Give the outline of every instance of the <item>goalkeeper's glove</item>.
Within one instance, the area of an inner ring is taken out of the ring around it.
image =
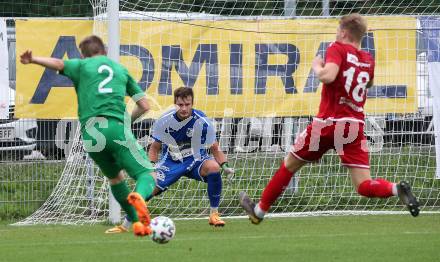
[[[220,165],[223,173],[227,175],[227,183],[231,183],[233,179],[235,174],[235,170],[232,168],[228,166],[228,162],[225,162]]]

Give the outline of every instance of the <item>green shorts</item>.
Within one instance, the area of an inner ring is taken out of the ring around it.
[[[81,131],[85,149],[90,156],[103,172],[105,176],[111,179],[116,177],[123,168],[131,178],[136,179],[139,174],[145,172],[152,173],[153,167],[148,158],[145,151],[138,143],[129,127],[125,127],[121,121],[115,118],[109,117],[98,117],[88,121],[86,125],[82,127]]]

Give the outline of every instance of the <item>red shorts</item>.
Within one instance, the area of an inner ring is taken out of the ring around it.
[[[364,135],[364,124],[359,122],[333,121],[327,121],[315,120],[296,138],[295,143],[292,147],[290,152],[297,158],[307,162],[311,162],[319,160],[325,152],[326,152],[330,149],[335,149],[341,160],[341,164],[348,167],[370,168],[368,152],[367,141]]]

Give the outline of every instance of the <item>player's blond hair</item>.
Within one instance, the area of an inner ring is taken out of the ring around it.
[[[358,13],[354,13],[352,14],[346,15],[341,18],[339,23],[340,27],[340,29],[346,30],[348,33],[348,37],[350,41],[352,41],[360,43],[363,37],[367,31],[367,23],[365,19],[359,14]]]
[[[81,53],[85,58],[90,57],[97,55],[106,55],[106,51],[105,47],[101,38],[95,35],[91,35],[83,39],[79,45],[79,47],[81,51]]]

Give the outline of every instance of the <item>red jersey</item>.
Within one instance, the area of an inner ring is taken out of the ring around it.
[[[367,91],[366,87],[368,82],[374,79],[374,60],[368,52],[357,49],[351,45],[340,43],[342,42],[333,42],[328,48],[326,52],[326,63],[336,63],[339,67],[339,71],[336,78],[332,83],[323,85],[319,110],[317,118],[326,119],[330,118],[335,120],[342,119],[351,119],[357,121],[364,122],[364,106],[366,99],[366,95]]]

